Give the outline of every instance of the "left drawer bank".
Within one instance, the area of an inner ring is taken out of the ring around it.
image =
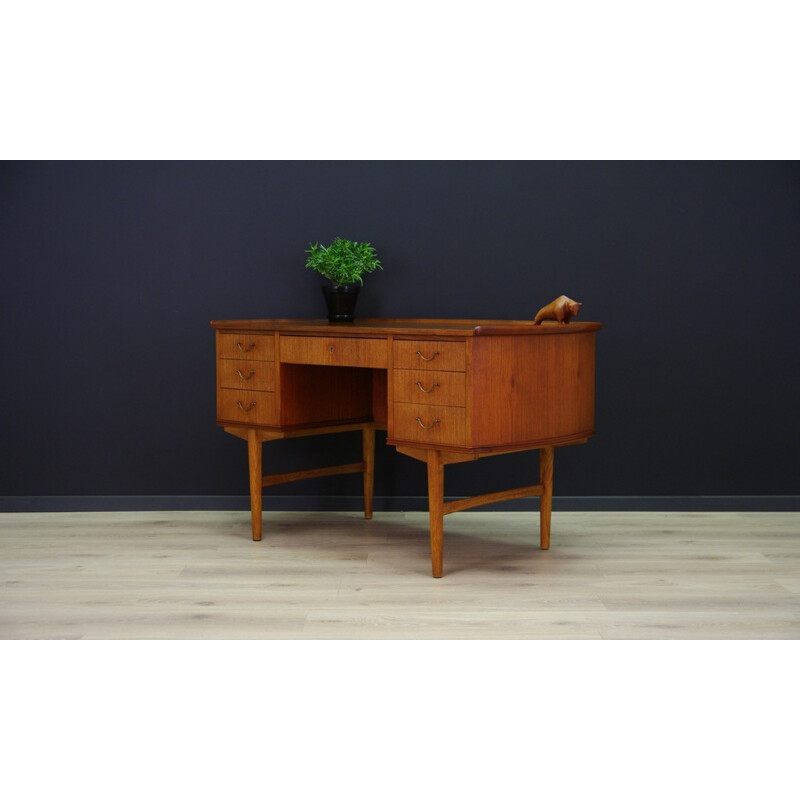
[[[222,332],[217,331],[217,421],[253,425],[278,425],[278,410],[275,389],[275,337],[271,334],[261,334]]]

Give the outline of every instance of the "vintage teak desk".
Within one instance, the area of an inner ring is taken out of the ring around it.
[[[434,578],[443,575],[443,515],[488,503],[531,496],[540,496],[540,548],[549,548],[554,447],[586,441],[594,432],[595,337],[600,323],[585,322],[532,324],[526,321],[367,319],[336,325],[324,320],[215,320],[217,369],[217,424],[248,443],[253,540],[262,539],[262,488],[305,478],[363,472],[365,517],[372,518],[375,429],[387,429],[387,444],[427,464],[432,570]],[[539,483],[447,502],[444,498],[444,465],[529,449],[539,449]],[[362,431],[363,457],[358,463],[285,473],[262,475],[262,443],[278,439],[352,430]]]

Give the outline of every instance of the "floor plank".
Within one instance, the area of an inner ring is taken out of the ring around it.
[[[371,522],[354,513],[264,512],[264,541],[250,541],[248,512],[196,512],[30,513],[0,514],[0,639],[798,639],[800,630],[800,515],[791,513],[562,512],[553,514],[553,540],[549,552],[538,549],[538,516],[531,513],[477,512],[449,515],[445,523],[445,574],[441,580],[431,579],[426,513],[377,513]]]

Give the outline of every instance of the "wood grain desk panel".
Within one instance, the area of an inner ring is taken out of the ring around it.
[[[595,335],[601,324],[591,322],[533,325],[532,321],[399,319],[366,319],[336,325],[323,320],[214,320],[217,339],[217,423],[248,441],[254,539],[261,537],[261,488],[265,485],[344,470],[364,472],[365,513],[371,517],[375,427],[387,427],[387,443],[407,455],[426,462],[428,470],[433,577],[442,575],[442,519],[445,514],[508,497],[540,496],[540,546],[549,547],[554,447],[584,441],[594,434]],[[261,478],[261,443],[277,438],[352,429],[362,430],[364,455],[362,463]],[[443,500],[445,464],[528,449],[540,449],[540,483],[447,504]]]
[[[474,448],[509,447],[519,444],[565,440],[572,437],[586,438],[594,434],[594,333],[565,336],[527,337],[519,336],[496,336],[476,338],[472,343],[470,391],[471,428]]]

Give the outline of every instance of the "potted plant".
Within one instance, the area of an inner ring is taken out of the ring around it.
[[[372,244],[365,242],[355,242],[337,237],[330,245],[311,244],[306,252],[309,256],[305,266],[331,281],[322,287],[328,309],[328,318],[330,322],[351,322],[354,318],[354,309],[360,287],[363,283],[362,275],[382,268]]]

